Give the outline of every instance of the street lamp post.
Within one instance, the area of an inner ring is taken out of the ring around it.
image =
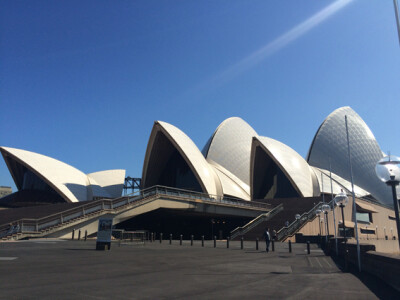
[[[380,159],[375,168],[378,178],[392,188],[393,202],[396,220],[397,230],[397,236],[399,238],[400,229],[399,208],[396,190],[396,186],[399,185],[400,179],[400,158],[390,155]],[[400,250],[400,239],[398,238],[399,246]],[[392,235],[393,237],[393,232]]]
[[[329,229],[328,217],[328,213],[330,210],[330,206],[326,204],[325,204],[321,206],[322,211],[323,211],[325,216],[326,232],[326,243],[328,243]]]
[[[297,225],[299,228],[300,222],[300,218],[301,218],[300,214],[296,214],[295,217],[295,218],[297,221]]]
[[[320,215],[322,211],[321,209],[317,209],[315,212],[318,218],[319,232],[319,243],[321,246],[321,240],[322,236],[321,229],[321,217]]]
[[[344,236],[345,243],[347,243],[346,232],[345,227],[344,208],[347,204],[348,202],[348,198],[346,194],[342,191],[338,194],[337,194],[334,200],[335,200],[336,204],[338,204],[341,209],[342,217],[342,224],[343,228]]]
[[[338,204],[341,209],[342,217],[343,235],[344,235],[345,251],[344,255],[345,263],[345,269],[347,269],[347,242],[346,231],[344,213],[344,208],[347,204],[348,202],[348,198],[346,194],[342,190],[339,194],[338,193],[334,199],[336,203],[337,204]]]
[[[319,227],[319,235],[321,235],[321,224],[320,226],[321,217],[320,215],[322,211],[319,209],[318,208],[315,212],[319,220],[318,219]]]
[[[214,234],[214,228],[215,220],[213,219],[211,219],[211,227],[212,231],[211,240],[213,238]]]
[[[347,243],[346,238],[344,216],[343,208],[348,202],[348,198],[346,194],[341,189],[341,192],[335,196],[334,201],[332,202],[336,203],[332,205],[334,206],[337,205],[341,208],[342,216],[342,222],[344,234],[345,243]],[[338,255],[338,249],[337,238],[335,238],[336,246],[336,252]]]

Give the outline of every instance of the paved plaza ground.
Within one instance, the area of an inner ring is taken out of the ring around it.
[[[173,242],[171,246],[168,241],[141,244],[129,243],[113,243],[111,251],[95,251],[95,241],[69,241],[45,239],[25,241],[0,243],[0,260],[1,288],[0,299],[342,299],[400,299],[400,295],[388,286],[372,277],[364,276],[358,277],[351,273],[343,273],[329,256],[325,256],[320,249],[312,245],[310,255],[307,255],[305,244],[293,244],[293,252],[289,253],[288,244],[276,243],[275,252],[266,253],[262,242],[259,250],[255,250],[255,242],[246,242],[243,251],[240,247],[240,242],[231,242],[228,250],[225,242],[219,241],[215,249],[212,241],[206,241],[204,248],[199,241],[195,241],[193,246],[186,240],[181,247],[178,240]]]

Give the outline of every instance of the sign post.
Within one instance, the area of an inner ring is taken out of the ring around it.
[[[97,236],[96,246],[96,250],[110,250],[111,244],[112,227],[113,219],[111,218],[101,218],[99,219]]]

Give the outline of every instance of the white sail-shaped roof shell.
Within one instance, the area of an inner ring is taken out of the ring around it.
[[[149,139],[148,147],[147,147],[143,169],[142,178],[142,183],[144,188],[149,187],[148,171],[150,160],[152,150],[153,151],[155,139],[157,134],[163,134],[172,144],[178,151],[193,172],[204,193],[207,193],[213,195],[218,195],[222,194],[221,188],[219,183],[217,180],[215,172],[209,165],[200,151],[190,138],[178,128],[168,123],[160,121],[156,121]]]
[[[308,163],[298,153],[288,146],[276,140],[266,137],[259,136],[253,138],[253,145],[252,156],[256,155],[254,150],[256,146],[260,146],[271,159],[276,163],[286,176],[300,196],[305,197],[315,197],[313,177],[314,175]],[[255,167],[253,162],[251,165],[252,173]],[[252,159],[254,162],[254,157]]]
[[[169,160],[171,156],[167,153],[165,157],[160,157],[170,150],[171,144],[179,153],[191,170],[200,186],[203,192],[212,195],[241,198],[239,199],[250,200],[249,187],[228,170],[210,159],[206,159],[191,139],[186,134],[176,127],[165,122],[160,121],[156,121],[150,136],[143,167],[142,182],[143,188],[163,184],[159,178],[167,163],[163,160]],[[159,133],[170,141],[168,145],[163,142],[157,141]],[[155,149],[163,146],[169,149]]]
[[[346,180],[351,181],[348,153],[347,138],[345,123],[345,116],[347,116],[348,122],[349,141],[350,145],[354,184],[371,193],[373,197],[384,203],[388,204],[392,203],[391,193],[389,188],[376,177],[375,170],[375,164],[383,157],[382,152],[374,136],[369,128],[357,113],[349,107],[343,107],[336,110],[329,115],[322,124],[315,136],[309,151],[307,161],[312,166],[327,170],[331,168],[332,172]]]
[[[7,164],[15,182],[19,189],[22,181],[21,174],[11,166],[10,160],[14,160],[19,164],[25,167],[35,174],[58,193],[58,194],[68,202],[74,202],[91,200],[95,197],[111,198],[111,195],[101,186],[110,186],[118,182],[123,185],[124,179],[119,178],[116,180],[104,174],[110,175],[111,173],[98,174],[92,177],[90,177],[79,170],[65,163],[53,158],[43,155],[25,150],[6,147],[0,147],[0,150]],[[101,183],[100,185],[96,179],[100,179]],[[118,197],[122,192],[122,185],[121,188]]]
[[[120,169],[115,169],[113,170],[108,170],[91,173],[87,175],[92,186],[96,184],[103,189],[102,190],[106,191],[111,198],[116,198],[121,196],[124,184],[125,176],[127,171]]]
[[[231,117],[222,122],[218,127],[205,146],[202,152],[205,157],[215,162],[233,174],[244,183],[248,186],[250,185],[250,159],[252,138],[258,134],[256,132],[252,127],[239,117]]]
[[[330,194],[331,192],[335,195],[341,192],[342,190],[348,194],[351,194],[352,189],[351,186],[351,182],[348,181],[333,173],[331,173],[327,170],[321,169],[315,167],[311,167],[314,171],[318,179],[319,186],[321,191],[326,194]],[[354,185],[355,196],[359,198],[371,195],[370,193],[356,185]],[[332,182],[331,180],[330,176],[332,178]]]
[[[215,171],[220,181],[224,195],[238,198],[245,200],[250,200],[250,187],[244,183],[233,174],[215,162],[207,158],[207,161]]]

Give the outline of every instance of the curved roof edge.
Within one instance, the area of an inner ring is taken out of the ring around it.
[[[350,182],[350,175],[348,162],[349,144],[351,149],[352,161],[352,176],[354,180],[354,184],[371,194],[374,198],[383,203],[390,204],[391,200],[390,190],[375,176],[375,165],[382,157],[382,151],[374,135],[371,130],[362,118],[350,106],[345,106],[337,109],[328,115],[319,128],[308,151],[307,160],[310,165],[326,170],[331,169],[333,173]]]
[[[209,166],[201,152],[190,138],[186,134],[176,127],[168,123],[160,121],[155,121],[149,140],[146,151],[142,174],[143,186],[146,186],[147,176],[147,171],[150,161],[151,153],[154,147],[155,138],[158,133],[162,133],[172,144],[175,147],[192,171],[204,192],[213,195],[222,195],[222,189],[219,182],[216,177],[215,171]]]
[[[250,184],[250,177],[249,168],[252,137],[258,135],[256,131],[245,121],[239,117],[230,117],[222,122],[217,128],[207,142],[202,151],[203,155],[208,159],[210,159],[218,164],[233,174],[243,182],[248,185]]]
[[[219,124],[211,136],[206,143],[201,152],[205,156],[203,157],[207,157],[209,149],[212,143],[214,138],[219,130],[227,123],[228,123],[233,120],[238,119],[246,123],[247,124],[242,118],[238,117],[230,117],[226,119]]]
[[[239,179],[233,174],[215,162],[210,159],[207,159],[207,162],[215,169],[221,183],[222,189],[223,194],[225,195],[234,197],[246,200],[250,200],[250,187]]]
[[[78,202],[81,200],[86,200],[87,194],[85,196],[82,187],[83,185],[86,193],[87,179],[86,175],[77,169],[58,160],[44,155],[29,151],[20,149],[5,147],[0,147],[2,153],[11,174],[19,190],[23,187],[20,184],[23,178],[18,178],[23,174],[16,174],[17,170],[11,166],[9,161],[5,157],[9,157],[25,167],[34,173],[58,193],[66,202]],[[69,187],[62,183],[63,179],[59,178],[60,173],[70,175],[67,177],[74,177],[74,179]],[[56,171],[62,169],[61,173]]]
[[[323,182],[324,187],[323,192],[329,194],[331,193],[330,172],[324,169],[311,166],[311,167],[317,175],[318,181],[321,190],[322,192],[322,182]],[[341,189],[345,190],[347,193],[351,193],[352,188],[351,187],[351,182],[350,182],[336,174],[331,171],[332,177],[332,182],[333,194],[339,193]],[[362,198],[371,194],[369,192],[354,184],[354,191],[356,196]],[[322,180],[321,182],[321,173],[322,175]]]
[[[111,198],[116,198],[122,195],[123,188],[125,180],[126,170],[120,169],[112,169],[114,170],[109,170],[94,172],[86,175],[89,177],[91,184],[93,179],[95,180],[98,185],[108,193]]]
[[[89,176],[74,167],[56,159],[37,153],[25,150],[7,147],[0,147],[1,152],[9,170],[18,189],[22,190],[23,174],[19,164],[29,170],[47,184],[67,202],[75,202],[92,200],[95,197],[100,197],[111,198],[110,193],[105,189],[100,186],[106,182],[121,182],[121,178],[111,178],[112,170],[108,171],[93,173]],[[121,170],[117,172],[121,175],[125,171]],[[100,179],[101,184],[98,183],[96,179]],[[122,186],[125,180],[122,179]],[[109,178],[104,181],[105,177]]]
[[[255,152],[254,149],[259,145],[264,151],[276,164],[290,181],[292,185],[301,197],[313,197],[315,188],[314,187],[312,172],[307,162],[294,150],[288,146],[276,140],[266,137],[258,136],[260,137],[253,137],[252,149],[251,168],[252,172],[254,172],[254,166],[253,168]]]

